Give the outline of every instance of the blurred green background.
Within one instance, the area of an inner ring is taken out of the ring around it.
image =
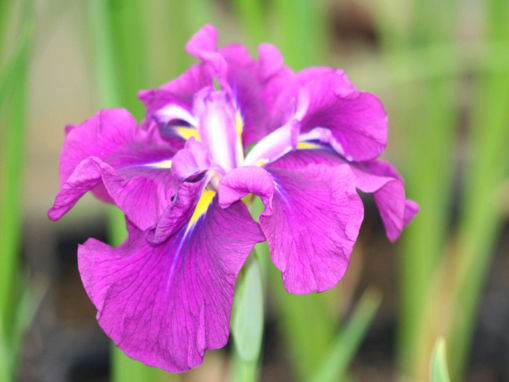
[[[509,381],[509,224],[509,0],[147,0],[0,0],[0,381],[221,381],[225,380],[302,381],[428,381],[434,343],[440,337],[446,338],[448,367],[453,381]],[[81,287],[75,259],[76,245],[91,235],[104,240],[114,237],[119,225],[105,207],[88,195],[60,223],[50,223],[45,214],[58,189],[58,160],[66,123],[79,123],[103,107],[123,106],[142,119],[144,109],[136,97],[137,90],[156,87],[172,79],[194,61],[183,49],[189,37],[208,21],[217,26],[221,43],[242,42],[255,54],[258,42],[272,42],[280,48],[287,64],[296,70],[317,64],[343,68],[357,86],[380,96],[389,114],[389,144],[383,157],[395,164],[406,180],[407,196],[420,204],[422,210],[395,245],[387,243],[374,204],[367,198],[366,218],[347,275],[335,289],[319,295],[291,296],[285,293],[274,267],[268,266],[264,334],[261,358],[243,375],[231,346],[207,354],[203,366],[179,377],[138,365],[113,350],[95,323],[95,311]]]

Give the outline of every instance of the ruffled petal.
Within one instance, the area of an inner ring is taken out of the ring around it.
[[[304,168],[289,170],[273,167],[267,167],[275,182],[275,190],[272,202],[272,210],[269,216],[265,210],[260,217],[260,224],[269,245],[273,263],[281,270],[284,284],[288,292],[298,294],[309,293],[315,291],[322,292],[335,286],[342,278],[349,264],[349,259],[363,219],[363,204],[355,189],[354,177],[349,166],[310,165]]]
[[[227,79],[228,85],[231,89],[242,117],[243,125],[242,135],[244,146],[248,147],[251,143],[256,142],[272,131],[281,126],[288,120],[290,109],[288,105],[290,93],[287,97],[283,96],[288,85],[292,81],[294,74],[290,69],[283,64],[283,59],[277,48],[270,44],[260,44],[258,50],[259,60],[253,60],[244,45],[232,44],[224,47],[219,51],[228,64]]]
[[[204,190],[208,181],[207,177],[203,177],[195,182],[183,182],[179,187],[171,203],[156,224],[146,232],[146,236],[147,240],[154,244],[160,244],[176,233],[186,225],[192,224],[196,219],[195,211],[198,216],[207,210],[215,195],[214,191]]]
[[[199,365],[202,361],[206,349],[215,349],[224,346],[228,340],[230,315],[236,278],[245,260],[255,244],[263,239],[258,227],[252,220],[245,205],[238,203],[225,210],[218,206],[217,201],[213,201],[208,210],[188,232],[184,227],[161,245],[153,245],[144,239],[142,232],[131,226],[129,239],[120,247],[113,248],[92,238],[78,248],[78,264],[84,287],[98,311],[97,318],[100,325],[108,336],[129,356],[146,364],[172,372],[182,372]]]
[[[331,150],[323,149],[314,150],[299,150],[292,152],[270,165],[274,167],[279,167],[287,169],[297,169],[305,167],[311,164],[325,164],[330,166],[349,165],[355,177],[355,187],[365,193],[372,193],[378,208],[389,240],[394,241],[398,238],[403,228],[409,224],[419,209],[418,203],[405,198],[404,182],[392,165],[382,161],[371,161],[355,163],[347,162]]]
[[[68,129],[61,156],[61,188],[56,197],[54,205],[48,212],[49,217],[55,220],[61,218],[88,190],[101,190],[100,199],[115,203],[140,230],[152,226],[169,204],[179,182],[170,170],[171,162],[175,150],[160,139],[156,131],[141,130],[127,111],[121,109],[101,110],[96,116],[79,125]]]
[[[416,202],[412,200],[406,200],[405,207],[403,226],[404,227],[410,223],[418,212],[419,212],[420,208],[417,202]]]
[[[217,48],[218,36],[216,28],[212,24],[207,24],[200,29],[190,40],[186,45],[186,50],[192,55],[203,61],[205,64],[210,66],[218,77],[219,82],[222,86],[226,75],[227,67],[226,61],[222,55],[218,53]]]
[[[76,202],[88,191],[102,185],[115,204],[141,229],[146,229],[152,226],[159,218],[170,203],[179,183],[168,169],[146,168],[127,168],[118,170],[95,156],[82,161],[61,188],[55,199],[54,204],[47,213],[52,220],[58,220],[73,207]]]
[[[218,190],[219,203],[222,208],[228,207],[250,193],[258,195],[264,203],[267,213],[270,214],[272,210],[272,200],[275,189],[274,181],[270,174],[263,168],[256,166],[244,166],[235,169],[225,175],[219,183]]]
[[[101,110],[93,117],[84,121],[78,125],[70,125],[66,127],[66,136],[62,150],[60,160],[60,184],[63,185],[67,180],[81,161],[89,157],[94,156],[104,160],[127,145],[131,144],[137,135],[138,125],[136,121],[126,109],[108,109]]]
[[[194,94],[205,87],[213,85],[214,72],[210,68],[203,64],[195,64],[176,79],[163,85],[157,89],[143,90],[138,93],[138,96],[145,105],[146,109],[146,119],[147,123],[153,120],[156,112],[170,105],[175,105],[189,113],[192,111],[192,106]],[[162,123],[161,128],[165,129],[164,123]],[[168,122],[168,121],[157,120],[159,122]]]
[[[294,73],[283,64],[283,59],[277,48],[269,44],[260,44],[258,51],[260,59],[254,60],[245,47],[239,44],[231,44],[217,50],[217,30],[211,25],[206,25],[192,37],[186,47],[189,53],[203,61],[203,63],[213,70],[223,90],[231,92],[237,107],[240,111],[242,122],[242,137],[245,148],[259,140],[268,133],[284,124],[288,117],[288,100],[282,94],[292,98],[292,94],[284,92],[293,80]]]
[[[385,148],[387,139],[387,116],[380,100],[373,94],[356,90],[342,71],[334,71],[330,73],[316,69],[320,73],[325,73],[312,80],[306,75],[307,84],[299,89],[298,98],[297,114],[301,114],[301,130],[302,134],[310,133],[317,128],[329,129],[331,133],[328,143],[340,154],[349,160],[359,161],[370,160],[379,156]],[[309,139],[317,139],[310,135]]]
[[[172,168],[173,172],[179,179],[184,180],[206,170],[212,165],[209,156],[209,152],[206,146],[202,143],[198,141],[193,137],[190,137],[186,143],[185,148],[176,153],[172,160]]]
[[[419,209],[418,204],[411,200],[406,200],[405,195],[404,184],[402,179],[391,164],[380,161],[372,161],[353,165],[352,168],[357,180],[357,186],[362,192],[373,193],[374,200],[378,208],[388,237],[390,241],[395,241],[399,236],[406,225],[409,224]]]

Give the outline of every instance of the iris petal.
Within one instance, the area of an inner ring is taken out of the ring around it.
[[[354,176],[347,165],[333,167],[324,165],[310,165],[302,169],[289,171],[279,168],[267,168],[274,179],[276,186],[272,204],[272,212],[269,216],[264,212],[260,217],[260,224],[269,245],[272,261],[282,273],[283,282],[288,292],[296,294],[325,291],[336,285],[344,275],[349,263],[349,259],[363,219],[363,206],[354,186]]]
[[[284,168],[289,170],[303,168],[311,164],[325,164],[330,166],[349,165],[355,177],[355,187],[364,193],[372,193],[383,221],[387,236],[392,241],[396,240],[405,226],[409,224],[419,209],[418,204],[411,200],[405,199],[404,182],[392,165],[382,161],[369,161],[358,163],[347,162],[333,151],[326,149],[317,149],[309,150],[305,149],[291,152],[279,160],[271,164],[272,167]]]
[[[333,147],[342,155],[350,160],[360,161],[371,160],[380,155],[385,148],[387,137],[387,116],[380,100],[372,94],[355,89],[344,73],[340,71],[327,71],[322,69],[317,71],[324,74],[313,79],[306,77],[307,83],[299,91],[299,99],[306,103],[305,107],[300,107],[302,116],[301,121],[301,133],[307,133],[316,128],[324,128],[330,131],[335,143]]]
[[[216,91],[212,88],[206,88],[197,94],[193,108],[194,113],[198,120],[198,128],[201,142],[208,148],[210,154],[211,160],[221,167],[225,172],[229,171],[238,166],[238,161],[242,159],[238,157],[239,153],[237,147],[240,143],[238,139],[236,110],[228,93],[223,91]]]
[[[156,131],[141,130],[134,119],[127,111],[121,109],[101,110],[96,116],[68,130],[61,156],[61,188],[55,199],[54,205],[48,212],[49,217],[55,220],[63,216],[87,191],[101,189],[101,198],[113,202],[141,229],[145,229],[153,225],[169,204],[179,182],[168,167],[157,165],[163,163],[168,164],[175,152],[167,143],[160,139]]]
[[[192,230],[188,231],[184,227],[161,245],[152,245],[144,239],[143,233],[131,225],[129,239],[118,248],[113,248],[94,239],[90,239],[79,247],[78,258],[80,272],[86,291],[98,310],[97,317],[100,326],[127,355],[147,364],[173,372],[182,372],[201,364],[205,349],[215,349],[224,346],[228,340],[230,314],[236,278],[245,260],[255,244],[263,239],[258,227],[252,220],[245,206],[239,202],[226,210],[221,209],[215,199],[205,214],[197,221]]]

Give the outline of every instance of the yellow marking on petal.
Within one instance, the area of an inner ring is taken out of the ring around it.
[[[194,137],[198,142],[200,140],[199,133],[197,129],[196,128],[188,127],[182,127],[178,126],[180,127],[174,127],[174,128],[180,136],[186,140],[190,138],[190,137]]]
[[[297,149],[314,149],[321,148],[321,146],[317,144],[308,142],[298,142],[297,147]]]
[[[244,155],[242,141],[243,124],[243,120],[241,114],[237,111],[235,115],[236,129],[237,134],[236,145],[236,153],[237,165],[238,165],[244,161]]]
[[[148,166],[152,167],[166,169],[170,169],[172,165],[172,161],[170,160],[165,160],[163,161],[158,162],[154,163],[152,163]]]
[[[261,159],[255,163],[255,166],[261,167],[268,163],[269,161],[269,160],[265,158],[266,159]]]
[[[205,189],[202,194],[198,202],[186,228],[186,232],[198,221],[200,217],[206,213],[216,194],[216,192],[212,190]]]
[[[243,120],[241,114],[238,112],[236,112],[236,129],[238,136],[241,136],[243,131]]]

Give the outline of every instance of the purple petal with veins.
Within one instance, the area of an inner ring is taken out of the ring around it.
[[[179,182],[169,168],[175,150],[159,137],[157,131],[148,131],[140,129],[134,119],[127,111],[120,109],[101,110],[97,115],[79,125],[69,129],[62,149],[60,170],[61,188],[55,199],[55,203],[48,213],[49,217],[54,220],[61,218],[86,192],[101,187],[105,196],[113,202],[141,229],[146,229],[154,224],[169,204]]]
[[[184,227],[160,245],[154,245],[145,240],[143,233],[133,226],[129,226],[129,239],[118,248],[113,248],[94,239],[90,239],[78,248],[78,261],[81,277],[86,290],[97,309],[97,320],[105,332],[127,355],[148,365],[158,367],[171,372],[182,372],[199,365],[202,361],[205,350],[223,347],[228,341],[231,308],[236,278],[246,258],[256,243],[263,240],[263,236],[244,205],[238,203],[225,210],[218,206],[217,201],[213,201],[206,212],[189,231]]]
[[[403,180],[390,164],[382,161],[371,161],[354,163],[348,162],[331,150],[325,149],[316,149],[312,150],[298,150],[290,153],[270,165],[272,167],[278,167],[288,169],[299,169],[314,164],[325,164],[331,166],[349,165],[355,177],[355,187],[366,193],[372,193],[380,213],[388,238],[392,241],[396,240],[405,226],[409,224],[418,211],[419,207],[414,201],[406,199]]]
[[[176,153],[172,160],[172,169],[175,176],[182,180],[184,180],[197,174],[207,170],[211,167],[211,163],[207,146],[197,140],[193,136],[186,141],[185,148]]]
[[[335,71],[329,72],[323,69],[316,69],[310,72],[304,72],[305,84],[298,90],[299,104],[297,108],[299,114],[298,118],[301,122],[301,133],[305,134],[314,131],[318,128],[330,130],[332,147],[340,154],[349,160],[362,161],[376,158],[385,148],[387,137],[387,117],[383,106],[378,98],[372,94],[356,90],[342,71]],[[313,79],[310,75],[315,72],[323,74]]]
[[[363,205],[355,189],[353,175],[348,165],[331,167],[326,165],[310,165],[298,170],[287,170],[280,168],[267,167],[267,171],[272,175],[276,186],[270,215],[265,212],[260,216],[260,224],[269,245],[272,261],[282,273],[283,282],[288,292],[296,294],[309,293],[315,291],[322,292],[335,286],[343,276],[349,263],[349,259],[363,219]]]

